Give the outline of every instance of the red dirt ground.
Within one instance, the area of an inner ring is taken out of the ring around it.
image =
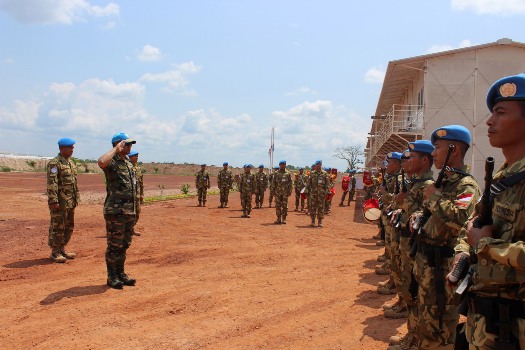
[[[337,206],[341,193],[336,194],[331,214],[325,218],[325,228],[310,228],[308,216],[291,210],[287,225],[274,225],[274,208],[253,209],[251,219],[241,218],[238,192],[230,195],[230,209],[217,209],[218,196],[209,196],[208,207],[197,207],[195,198],[152,203],[144,207],[138,226],[143,235],[135,238],[128,252],[127,272],[138,280],[137,285],[119,290],[109,289],[105,283],[105,233],[101,202],[105,191],[101,175],[81,174],[78,181],[84,203],[76,209],[76,228],[68,249],[77,253],[78,258],[63,264],[54,264],[48,259],[47,233],[49,216],[45,194],[45,173],[0,173],[0,245],[0,348],[5,349],[252,349],[384,349],[390,336],[404,331],[404,320],[385,320],[380,309],[382,304],[392,298],[375,294],[376,284],[384,278],[373,273],[377,255],[382,252],[370,237],[377,232],[377,227],[363,222],[360,208]],[[193,183],[193,177],[157,176],[145,175],[146,192],[158,194],[158,183],[169,189],[177,189],[184,183]]]

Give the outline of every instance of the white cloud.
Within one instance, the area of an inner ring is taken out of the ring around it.
[[[175,92],[180,94],[189,96],[196,95],[196,92],[188,87],[189,83],[187,76],[198,73],[200,71],[200,67],[196,65],[191,61],[175,65],[175,69],[160,73],[147,73],[142,76],[139,81],[143,82],[158,83],[167,85],[163,89],[163,91],[170,92]]]
[[[508,0],[504,1],[498,0],[452,0],[451,5],[452,9],[456,11],[472,11],[478,14],[495,14],[508,15],[525,14],[525,0]]]
[[[325,158],[325,165],[338,163],[332,157],[334,149],[340,146],[354,144],[360,144],[365,145],[368,128],[368,121],[355,114],[351,113],[343,106],[334,106],[330,100],[317,100],[312,102],[306,101],[285,111],[277,111],[273,112],[272,122],[276,130],[276,154],[277,158],[286,157],[291,160],[291,164],[302,165],[309,165],[318,158]],[[354,127],[359,125],[363,127]]]
[[[296,96],[309,94],[314,95],[318,94],[317,93],[316,91],[307,87],[303,86],[301,86],[301,87],[285,93],[285,96]]]
[[[138,54],[137,57],[139,61],[144,62],[151,62],[158,61],[162,59],[162,54],[160,50],[160,49],[150,45],[145,45]]]
[[[0,124],[6,127],[11,127],[21,129],[27,129],[31,128],[35,126],[35,122],[38,116],[38,111],[41,104],[35,101],[27,101],[15,100],[13,108],[9,109],[4,107],[0,107]]]
[[[17,20],[24,23],[45,24],[71,24],[75,22],[84,21],[89,17],[98,17],[119,16],[119,5],[113,3],[109,3],[103,7],[91,4],[85,0],[0,0],[0,10],[4,11],[12,16]]]
[[[370,68],[365,74],[364,81],[367,83],[378,84],[382,84],[386,73],[385,70],[378,68]]]
[[[447,51],[462,48],[473,46],[475,45],[470,40],[466,39],[464,40],[463,40],[456,46],[451,45],[447,44],[437,44],[433,45],[426,50],[425,54],[437,53],[438,52]]]

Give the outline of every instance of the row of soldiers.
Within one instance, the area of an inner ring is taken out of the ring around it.
[[[472,140],[469,130],[459,125],[450,125],[436,129],[429,139],[410,142],[406,151],[389,153],[378,193],[382,211],[379,225],[384,237],[385,254],[377,259],[386,261],[380,269],[390,275],[389,280],[379,284],[377,292],[397,294],[397,302],[383,305],[384,316],[392,318],[407,317],[407,335],[391,337],[389,350],[408,349],[525,349],[525,216],[524,212],[525,176],[525,74],[502,78],[493,84],[487,95],[487,106],[492,114],[487,122],[490,145],[503,151],[505,163],[492,177],[493,159],[488,157],[484,195],[463,160]],[[466,323],[458,325],[461,311],[467,318]],[[435,180],[431,169],[433,164],[440,172]]]
[[[316,161],[312,166],[312,170],[308,173],[304,173],[304,168],[300,168],[298,173],[293,174],[286,169],[286,160],[281,160],[278,167],[269,175],[264,172],[264,165],[260,164],[256,173],[251,172],[253,165],[245,164],[238,180],[242,211],[242,217],[247,218],[251,217],[253,195],[255,195],[255,209],[263,208],[264,196],[269,185],[270,192],[269,205],[270,208],[275,197],[276,220],[274,224],[286,224],[288,213],[288,199],[295,191],[295,211],[302,211],[306,209],[311,218],[311,226],[316,226],[315,220],[317,219],[317,226],[322,228],[324,215],[330,212],[336,176],[335,174],[331,174],[330,169],[323,169],[321,160]],[[226,161],[217,176],[220,193],[220,203],[219,208],[228,208],[229,191],[233,188],[234,177]],[[196,175],[195,185],[198,191],[198,206],[206,206],[207,191],[211,186],[209,173],[206,169],[206,164],[202,164],[201,169]],[[353,187],[355,191],[355,180]]]

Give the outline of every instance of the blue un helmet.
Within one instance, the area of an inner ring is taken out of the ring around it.
[[[466,127],[459,125],[450,125],[446,126],[436,129],[431,135],[431,142],[434,146],[437,140],[446,140],[460,142],[465,144],[470,148],[471,136],[470,131]]]
[[[519,75],[508,76],[500,79],[494,83],[488,91],[486,101],[488,109],[493,113],[493,108],[496,103],[500,101],[509,100],[525,100],[525,74],[517,74]]]

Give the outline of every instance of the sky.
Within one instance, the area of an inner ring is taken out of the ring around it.
[[[53,157],[58,152],[57,139],[72,136],[76,141],[74,157],[93,160],[111,149],[111,136],[123,131],[138,142],[133,147],[143,162],[205,163],[219,165],[226,161],[235,167],[249,163],[268,166],[271,129],[275,127],[275,163],[282,159],[295,166],[307,166],[319,158],[328,166],[346,170],[346,162],[333,157],[335,148],[355,145],[364,147],[389,61],[496,41],[502,37],[525,43],[525,0],[399,0],[376,0],[359,2],[343,0],[227,0],[188,1],[174,0],[135,0],[117,1],[95,0],[0,0],[0,151]]]

